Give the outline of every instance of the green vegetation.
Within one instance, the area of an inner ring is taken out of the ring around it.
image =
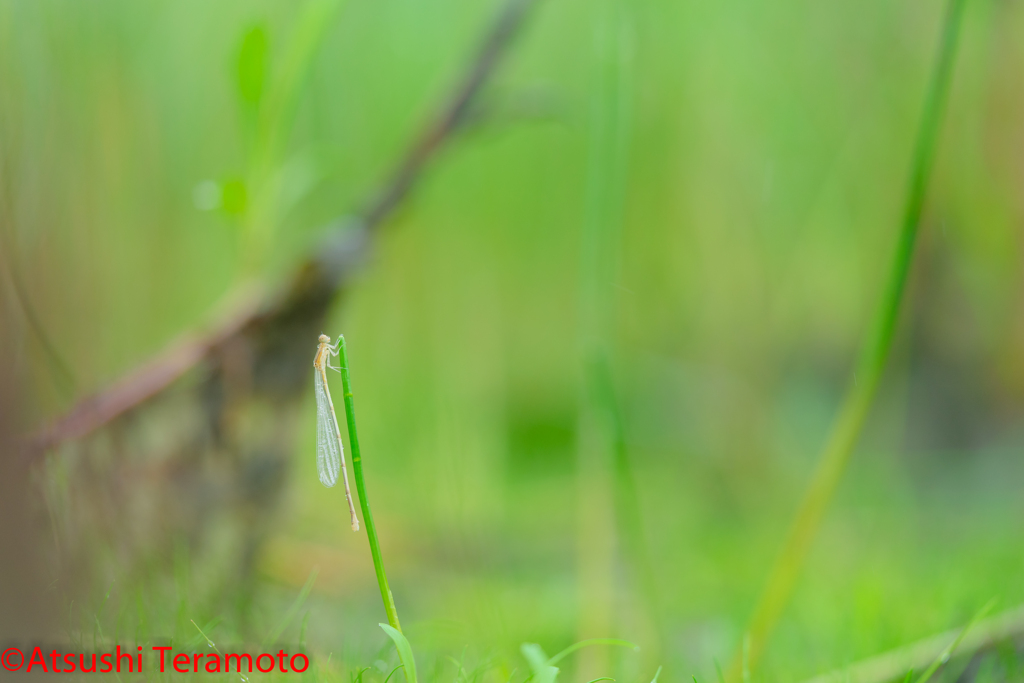
[[[740,654],[735,657],[732,674],[733,681],[757,662],[782,612],[787,605],[811,544],[816,536],[823,516],[851,456],[873,403],[891,352],[916,242],[942,115],[946,105],[965,0],[950,0],[914,151],[904,216],[892,265],[883,295],[869,330],[849,387],[785,544],[756,608]]]
[[[351,451],[351,457],[355,481],[366,534],[369,543],[374,569],[390,627],[385,631],[399,644],[399,649],[408,674],[409,683],[416,683],[415,670],[410,651],[406,656],[409,645],[401,635],[401,628],[393,596],[388,584],[376,529],[367,495],[361,454],[355,421],[354,400],[351,385],[349,365],[344,336],[340,335],[338,341],[338,353],[344,396],[344,406]]]
[[[887,683],[863,672],[919,683],[1020,681],[1024,668],[1005,612],[1023,603],[1024,275],[1023,133],[1024,5],[993,1],[814,3],[807,0],[545,0],[537,5],[465,121],[381,231],[323,320],[302,321],[260,347],[226,343],[168,390],[93,435],[51,449],[31,479],[56,641],[81,648],[168,644],[181,651],[303,651],[311,657],[306,673],[248,676],[315,683],[581,683],[613,679],[621,683],[797,683],[837,669],[853,683]],[[255,279],[272,293],[332,229],[344,233],[458,79],[498,5],[457,0],[169,1],[0,0],[0,340],[18,365],[24,423],[37,426],[156,354],[184,332],[230,318],[219,302]],[[369,546],[348,528],[342,494],[315,477],[312,365],[317,333],[339,331],[348,448]],[[256,364],[250,359],[290,344],[309,345],[304,364]],[[942,633],[944,638],[870,668],[865,660]],[[358,375],[360,435],[356,432],[348,354]],[[196,674],[192,680],[238,680],[224,674]]]

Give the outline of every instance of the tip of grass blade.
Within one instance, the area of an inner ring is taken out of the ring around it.
[[[399,664],[399,665],[393,668],[392,670],[385,679],[384,683],[388,683],[388,682],[391,678],[398,670],[399,669],[404,667],[404,664]]]

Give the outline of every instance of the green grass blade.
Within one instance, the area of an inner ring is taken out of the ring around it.
[[[405,636],[397,629],[387,624],[380,624],[380,626],[394,642],[400,659],[404,667],[404,671],[408,683],[417,683],[417,675],[416,666],[411,646]]]
[[[399,664],[399,665],[393,668],[392,670],[385,679],[384,683],[388,683],[388,682],[391,678],[399,669],[404,667],[404,664]]]
[[[186,649],[193,649],[204,643],[209,647],[218,651],[217,647],[210,637],[205,632],[210,631],[220,623],[221,620],[218,616],[206,624],[205,629],[201,628],[195,621],[190,619],[190,621],[199,633],[201,638],[194,638],[188,641],[186,645]]]
[[[242,100],[251,105],[257,105],[260,101],[266,84],[268,72],[269,40],[267,29],[265,23],[258,23],[247,30],[244,34],[238,54],[236,75],[238,92]]]
[[[872,405],[891,350],[913,254],[939,131],[939,126],[948,94],[965,0],[949,0],[940,43],[915,144],[902,224],[884,292],[864,341],[860,355],[844,400],[785,542],[754,610],[747,634],[749,641],[733,659],[726,678],[730,683],[740,680],[745,671],[752,672],[756,667],[767,641],[790,598],[807,554],[829,503],[845,469]]]
[[[275,629],[268,635],[263,644],[267,645],[275,643],[302,607],[309,595],[318,575],[319,567],[314,567],[310,573],[304,585],[281,621]]]
[[[996,604],[993,598],[973,616],[950,645],[939,654],[928,669],[922,675],[916,683],[926,683],[930,679],[940,666],[947,662],[952,654],[959,645],[965,636],[992,608]],[[908,680],[910,677],[910,673],[908,673]]]
[[[343,386],[344,402],[354,476],[366,533],[370,547],[376,576],[390,626],[401,633],[401,629],[393,596],[388,584],[376,529],[367,495],[363,471],[361,454],[355,420],[354,407],[346,345],[343,336],[339,336],[338,345],[340,370]],[[411,676],[416,677],[414,668]]]
[[[586,179],[580,253],[578,316],[580,358],[583,369],[578,418],[578,488],[581,492],[577,534],[579,583],[587,587],[587,598],[579,614],[579,633],[607,633],[611,631],[613,546],[603,540],[611,530],[623,537],[624,558],[633,567],[653,622],[659,624],[653,578],[644,537],[637,490],[626,435],[625,420],[611,375],[615,296],[613,286],[619,266],[629,169],[631,88],[630,15],[628,3],[615,0],[595,3],[594,46],[589,109]],[[614,517],[598,513],[611,501]]]

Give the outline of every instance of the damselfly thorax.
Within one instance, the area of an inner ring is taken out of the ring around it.
[[[315,377],[314,381],[317,406],[317,462],[319,479],[326,487],[332,487],[337,483],[339,472],[344,482],[345,496],[350,512],[351,526],[354,531],[360,529],[350,491],[340,430],[329,388],[326,372],[328,368],[336,370],[330,363],[330,357],[338,355],[338,343],[331,345],[328,335],[320,335],[318,348],[314,359]]]

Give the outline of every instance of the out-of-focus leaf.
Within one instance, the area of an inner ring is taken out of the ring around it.
[[[249,28],[244,34],[238,55],[236,76],[239,94],[244,101],[253,105],[258,104],[262,96],[267,79],[269,48],[269,36],[265,25],[261,23]]]
[[[538,644],[530,643],[523,643],[520,650],[527,661],[533,674],[533,680],[537,683],[554,683],[559,672],[558,668],[549,664],[548,658],[543,650]]]
[[[316,50],[319,46],[330,22],[340,5],[340,0],[309,0],[303,7],[284,44],[279,65],[275,70],[267,92],[265,110],[261,114],[262,122],[260,154],[269,155],[273,153],[276,139],[290,124],[300,86],[310,69]]]
[[[239,215],[245,212],[248,202],[248,196],[246,186],[242,180],[236,179],[231,179],[223,182],[221,186],[221,208],[227,213],[234,215]]]

